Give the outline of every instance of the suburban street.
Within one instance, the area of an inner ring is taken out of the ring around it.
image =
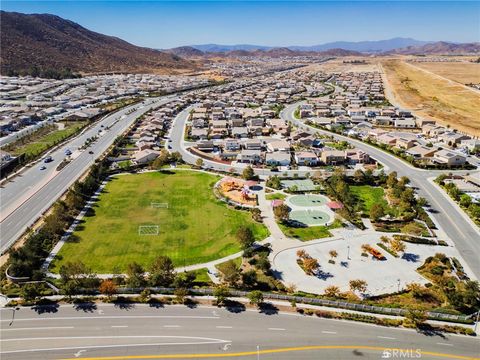
[[[1,190],[0,215],[0,231],[1,235],[0,248],[2,254],[19,238],[26,228],[32,225],[58,198],[61,194],[91,166],[95,160],[103,154],[113,142],[117,136],[124,132],[133,122],[137,118],[150,109],[164,104],[172,100],[173,95],[161,98],[152,98],[147,100],[145,104],[134,104],[105,117],[89,129],[49,154],[54,160],[46,165],[47,169],[43,171],[39,169],[43,162],[38,163],[20,174],[2,186]],[[65,157],[64,149],[70,149],[72,153],[72,161],[60,171],[56,171],[56,168]],[[84,144],[86,139],[96,135],[100,137],[85,150],[78,150]],[[102,125],[105,127],[110,126],[109,130],[103,130]],[[127,114],[134,107],[136,111]]]
[[[447,171],[432,171],[417,169],[402,160],[379,149],[355,139],[325,131],[306,125],[302,122],[294,117],[294,112],[299,104],[292,104],[284,109],[281,114],[282,118],[312,133],[321,133],[333,136],[334,138],[347,141],[351,143],[356,147],[366,152],[372,157],[387,167],[389,171],[397,171],[399,176],[406,176],[410,178],[412,186],[417,187],[419,196],[425,197],[431,205],[434,211],[430,214],[442,228],[449,237],[454,241],[457,248],[476,277],[480,279],[480,263],[477,256],[480,252],[480,232],[471,222],[466,219],[466,215],[462,211],[452,204],[447,195],[443,193],[433,184],[428,180]]]
[[[307,317],[298,314],[277,312],[275,307],[263,312],[241,308],[228,309],[204,306],[192,307],[173,305],[155,307],[147,305],[120,305],[91,303],[82,305],[63,305],[55,307],[22,308],[13,314],[13,309],[1,308],[1,359],[97,359],[105,357],[120,359],[165,358],[183,358],[183,354],[192,354],[188,358],[222,358],[226,357],[268,359],[351,359],[357,357],[364,359],[381,359],[384,349],[394,348],[412,352],[421,351],[421,359],[473,359],[478,353],[480,343],[478,339],[469,337],[418,333],[414,330],[386,328],[351,322]]]

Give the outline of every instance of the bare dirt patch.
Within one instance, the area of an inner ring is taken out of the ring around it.
[[[384,60],[382,64],[387,80],[387,95],[390,91],[394,97],[391,101],[414,111],[419,116],[435,119],[440,123],[480,137],[480,98],[480,94],[470,90],[463,85],[438,77],[399,60]]]

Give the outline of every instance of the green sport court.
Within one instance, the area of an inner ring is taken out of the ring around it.
[[[316,186],[311,179],[295,179],[291,180],[282,180],[281,183],[282,187],[287,189],[296,186],[298,192],[305,192],[312,191],[316,190]]]
[[[290,220],[291,220],[304,224],[308,226],[319,226],[326,225],[331,221],[331,217],[327,213],[320,210],[312,209],[314,210],[292,210],[289,216]]]
[[[321,195],[307,194],[305,195],[295,195],[288,198],[288,202],[292,205],[300,207],[315,207],[325,205],[328,201],[328,199]]]

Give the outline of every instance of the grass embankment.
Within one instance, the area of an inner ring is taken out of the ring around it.
[[[286,199],[287,196],[285,194],[279,193],[273,193],[269,194],[266,194],[265,198],[267,199],[265,200],[282,200]]]
[[[383,62],[383,66],[391,89],[400,105],[410,109],[414,109],[417,115],[433,118],[439,122],[457,129],[463,131],[476,135],[480,135],[480,108],[478,105],[480,102],[480,94],[474,92],[461,85],[436,76],[399,60],[388,60]]]
[[[384,197],[384,189],[381,187],[375,187],[368,185],[350,185],[350,190],[357,198],[362,204],[362,210],[368,213],[374,204],[382,204],[386,208],[388,204]]]
[[[235,235],[238,228],[245,225],[251,228],[257,240],[261,240],[268,236],[268,231],[264,226],[253,221],[249,212],[234,210],[214,197],[212,187],[219,177],[209,174],[186,171],[171,172],[168,171],[118,176],[108,183],[94,208],[94,215],[87,216],[72,237],[72,241],[66,244],[60,252],[61,259],[56,261],[56,270],[63,262],[80,260],[97,273],[111,273],[115,269],[125,271],[127,265],[134,261],[148,267],[157,256],[166,255],[171,257],[176,266],[188,265],[207,262],[238,252],[240,248]],[[139,235],[139,225],[159,225],[159,235]],[[151,202],[168,203],[168,208],[152,208]]]
[[[295,238],[302,241],[308,241],[322,238],[331,237],[332,235],[330,231],[332,229],[339,228],[342,226],[342,222],[337,219],[331,225],[327,226],[322,226],[300,227],[290,227],[285,224],[279,223],[279,227],[286,236],[290,237]]]
[[[4,150],[18,156],[24,153],[27,158],[34,158],[67,138],[73,135],[87,125],[88,121],[76,121],[74,122],[62,122],[64,128],[60,130],[56,125],[48,125],[37,130],[33,133],[24,137],[5,147]]]

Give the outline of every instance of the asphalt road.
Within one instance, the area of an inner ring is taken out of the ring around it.
[[[409,176],[412,186],[416,187],[419,195],[427,199],[433,210],[430,214],[454,242],[457,248],[478,280],[480,277],[480,263],[479,259],[480,249],[480,231],[466,219],[466,215],[451,203],[444,193],[431,183],[428,179],[436,176],[441,173],[445,173],[445,171],[429,171],[415,168],[402,160],[379,149],[360,141],[305,125],[300,121],[294,117],[294,112],[298,104],[294,104],[285,108],[281,114],[282,118],[312,133],[323,133],[351,143],[356,147],[366,152],[372,157],[386,166],[391,171],[397,171],[399,176]]]
[[[414,354],[421,350],[421,359],[467,359],[479,355],[480,343],[477,338],[432,334],[420,334],[413,330],[387,328],[358,323],[307,317],[295,314],[279,313],[273,308],[261,314],[256,310],[234,309],[230,310],[204,306],[189,308],[185,306],[169,306],[156,308],[145,305],[117,306],[106,304],[91,305],[75,307],[70,305],[48,308],[22,308],[13,314],[13,309],[1,308],[1,360],[31,359],[96,359],[106,357],[116,357],[120,359],[167,358],[173,355],[190,354],[190,358],[200,358],[199,354],[212,354],[201,358],[281,359],[381,359],[384,349],[398,348]]]
[[[148,99],[145,104],[134,104],[104,118],[89,129],[50,154],[54,161],[47,164],[39,163],[25,171],[1,188],[0,215],[0,248],[2,254],[19,238],[26,228],[32,225],[58,198],[76,180],[92,165],[96,158],[100,157],[114,141],[116,137],[125,131],[133,122],[138,117],[153,107],[157,107],[172,100],[173,96]],[[66,157],[64,152],[67,148],[71,150],[73,160],[60,171],[56,171],[56,167]],[[84,144],[86,139],[98,134],[100,138],[88,148],[81,151],[77,149]],[[40,170],[41,165],[47,165],[47,170]],[[100,126],[111,126],[107,131]],[[137,108],[134,112],[127,114],[132,108]]]

